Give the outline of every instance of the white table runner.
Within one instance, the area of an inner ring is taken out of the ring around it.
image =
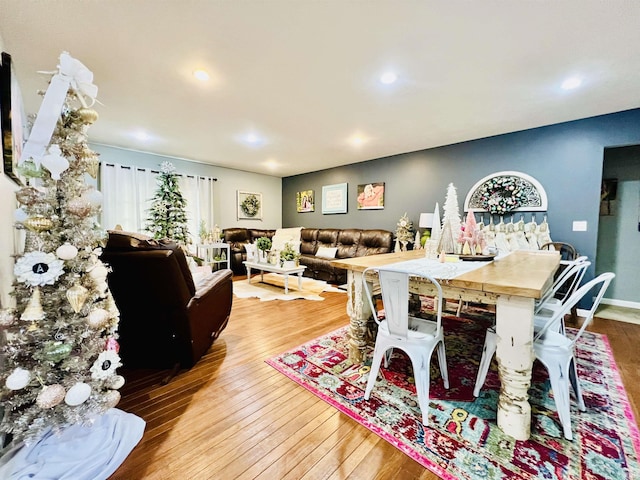
[[[448,280],[482,267],[491,262],[483,261],[469,261],[447,262],[442,263],[437,259],[420,258],[386,265],[380,267],[376,267],[376,270],[381,270],[401,272],[417,275],[427,275],[439,280]]]

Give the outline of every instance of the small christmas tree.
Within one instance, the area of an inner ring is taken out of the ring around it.
[[[459,245],[456,241],[461,231],[461,218],[460,216],[456,189],[452,182],[447,188],[447,192],[443,208],[442,235],[438,250],[439,252],[443,251],[446,253],[459,253]]]
[[[157,179],[158,189],[152,200],[152,204],[145,228],[157,239],[167,238],[171,239],[184,246],[190,243],[190,239],[187,225],[186,202],[180,191],[178,183],[178,176],[175,172],[175,167],[169,162],[163,162],[161,166],[161,171]]]
[[[41,110],[48,114],[37,117],[24,152],[30,154],[22,170],[32,184],[17,190],[16,197],[21,206],[17,218],[23,218],[19,226],[28,230],[25,252],[16,256],[14,290],[16,308],[0,311],[0,328],[5,329],[6,341],[2,348],[4,364],[0,379],[0,401],[4,409],[0,431],[11,435],[14,442],[34,440],[47,428],[59,433],[66,426],[92,421],[118,403],[124,378],[115,373],[120,364],[117,332],[119,314],[106,282],[108,268],[99,259],[104,234],[96,220],[101,208],[101,194],[85,182],[85,172],[96,178],[98,169],[97,155],[88,148],[86,130],[97,118],[97,113],[87,106],[84,95],[89,91],[98,92],[92,84],[92,73],[66,53],[60,56],[60,71],[50,82],[64,89],[50,87],[45,96]],[[60,106],[61,113],[56,124],[50,114],[52,104]]]

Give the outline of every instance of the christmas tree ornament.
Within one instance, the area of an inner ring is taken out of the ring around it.
[[[64,260],[70,260],[76,257],[78,253],[78,249],[74,246],[68,243],[65,243],[56,249],[56,254],[59,259]]]
[[[87,322],[89,326],[95,329],[101,328],[107,323],[110,318],[109,313],[105,310],[101,308],[93,309],[89,314],[87,318]]]
[[[35,322],[44,319],[45,315],[41,303],[41,294],[40,289],[36,287],[27,305],[20,318],[21,320]]]
[[[93,207],[101,207],[103,202],[103,196],[101,192],[92,187],[90,187],[81,197]]]
[[[60,180],[60,174],[69,168],[69,161],[63,156],[59,146],[54,144],[48,148],[48,153],[41,158],[41,165],[45,167],[51,174],[52,179],[56,180]]]
[[[30,187],[24,187],[20,189],[16,192],[16,198],[18,202],[24,205],[29,206],[33,205],[44,200],[44,193],[40,192],[40,191],[33,187],[29,186]]]
[[[55,363],[57,363],[63,360],[69,356],[72,350],[72,346],[68,344],[58,341],[45,342],[43,349],[43,355],[46,360]]]
[[[115,338],[111,337],[109,337],[106,342],[105,349],[107,350],[114,351],[118,353],[120,348],[119,344]]]
[[[57,384],[52,385],[44,386],[38,395],[36,399],[36,403],[40,408],[44,409],[48,409],[52,408],[62,402],[66,395],[65,389],[61,385]]]
[[[78,217],[83,218],[89,215],[91,211],[91,204],[82,197],[76,197],[69,201],[67,205],[67,211],[72,214]]]
[[[80,284],[76,284],[67,290],[66,296],[71,306],[75,313],[79,313],[86,301],[89,295],[89,290],[81,285]]]
[[[104,264],[103,262],[99,261],[88,271],[89,276],[98,284],[99,283],[105,282],[108,274],[109,270]]]
[[[41,215],[35,215],[35,216],[27,218],[23,223],[26,228],[35,233],[39,233],[50,230],[53,226],[52,220]]]
[[[123,376],[119,375],[114,375],[107,379],[105,383],[107,387],[116,390],[121,388],[125,383],[125,379]]]
[[[17,367],[7,378],[5,382],[6,387],[11,390],[19,390],[27,386],[30,381],[31,375],[29,371],[19,367]]]
[[[91,388],[88,384],[81,382],[77,382],[68,390],[65,396],[64,400],[67,405],[71,406],[75,406],[79,405],[83,403],[90,397],[91,393]]]
[[[0,327],[6,327],[10,326],[14,324],[16,320],[16,317],[14,311],[10,309],[0,309]]]
[[[14,267],[14,273],[18,282],[23,282],[31,286],[53,285],[64,272],[63,267],[63,261],[59,259],[52,253],[45,253],[41,251],[33,251],[25,254],[18,259]]]
[[[14,219],[17,223],[21,223],[22,224],[28,217],[28,215],[26,211],[21,207],[17,208],[14,212]]]
[[[42,178],[43,173],[40,167],[34,162],[32,158],[28,158],[21,162],[17,169],[20,174],[25,177],[30,178]]]
[[[92,378],[96,380],[104,380],[115,374],[115,370],[122,365],[118,354],[115,351],[109,350],[100,353],[97,359],[91,367],[90,369]]]
[[[81,121],[85,124],[90,125],[94,123],[98,120],[98,113],[94,109],[88,108],[80,108],[77,113]]]
[[[99,171],[99,161],[95,157],[86,161],[86,165],[87,171],[92,178],[96,179],[98,175]]]
[[[107,408],[114,408],[119,402],[121,398],[121,393],[116,390],[110,390],[112,391],[107,392],[104,397],[105,401],[105,404]]]

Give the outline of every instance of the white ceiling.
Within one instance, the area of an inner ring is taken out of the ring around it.
[[[282,177],[447,144],[628,109],[640,106],[640,1],[565,0],[509,1],[349,0],[206,0],[0,0],[0,36],[14,61],[28,113],[36,113],[41,98],[34,93],[46,87],[46,78],[35,71],[55,69],[60,52],[66,51],[92,69],[98,90],[100,120],[89,130],[90,141]],[[583,77],[583,87],[568,92],[559,88],[562,81],[573,74]],[[399,75],[397,83],[386,87],[377,81],[380,74],[392,67]],[[238,140],[251,131],[263,137],[264,145],[250,147]],[[207,68],[213,77],[206,85],[198,82],[190,75],[195,68]],[[350,146],[348,139],[357,132],[368,140],[359,147]],[[142,128],[152,137],[146,143],[134,138],[132,134]]]

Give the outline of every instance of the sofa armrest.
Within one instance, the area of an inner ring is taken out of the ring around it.
[[[232,282],[232,271],[228,269],[222,269],[214,272],[200,279],[199,283],[196,286],[196,291],[190,302],[190,303],[202,301],[207,296],[223,287],[228,282]]]

